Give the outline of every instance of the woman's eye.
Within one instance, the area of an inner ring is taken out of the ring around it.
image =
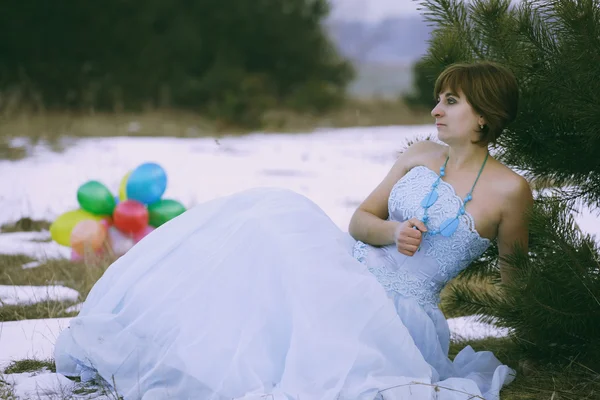
[[[449,103],[447,104],[455,104],[456,102],[456,100],[452,98],[448,98],[447,102]]]

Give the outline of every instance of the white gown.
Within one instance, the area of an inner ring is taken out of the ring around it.
[[[375,247],[356,241],[339,229],[317,205],[299,194],[283,189],[259,188],[222,198],[197,206],[159,228],[112,265],[92,289],[80,313],[59,336],[55,350],[57,372],[86,379],[98,374],[126,400],[190,399],[211,400],[251,399],[298,400],[447,399],[498,398],[500,389],[514,379],[514,371],[497,360],[491,352],[475,352],[468,346],[452,361],[448,360],[449,327],[437,305],[439,293],[445,284],[485,250],[490,242],[475,233],[471,216],[462,215],[459,227],[452,237],[426,236],[420,251],[413,257],[402,256],[393,246]],[[415,167],[394,186],[389,199],[389,219],[400,220],[422,216],[421,201],[438,175],[425,167]],[[437,227],[447,216],[455,216],[461,200],[449,185],[441,181],[438,201],[429,210],[430,226]]]

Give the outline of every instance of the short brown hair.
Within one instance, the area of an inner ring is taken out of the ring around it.
[[[449,90],[454,93],[463,92],[468,102],[476,112],[482,115],[486,121],[484,128],[480,130],[480,139],[477,143],[495,143],[496,139],[502,134],[506,126],[516,118],[518,107],[519,94],[517,82],[513,73],[505,66],[489,61],[483,61],[470,64],[464,63],[458,63],[449,66],[440,74],[435,83],[434,98],[438,98],[442,90]]]

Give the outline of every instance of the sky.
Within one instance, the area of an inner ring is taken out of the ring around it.
[[[362,20],[377,21],[389,16],[412,15],[418,15],[418,2],[411,0],[330,0],[333,6],[331,17],[335,19],[343,19]]]
[[[331,17],[333,19],[359,20],[373,22],[379,21],[387,17],[394,17],[407,15],[412,16],[420,15],[418,9],[420,6],[421,1],[413,0],[329,0],[333,6]],[[520,0],[510,0],[513,5],[520,2]]]

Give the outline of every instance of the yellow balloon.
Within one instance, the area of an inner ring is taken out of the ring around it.
[[[50,233],[53,240],[58,243],[65,246],[70,246],[70,237],[74,227],[81,221],[86,220],[94,220],[99,221],[107,217],[105,216],[93,214],[81,209],[75,209],[62,214],[50,225]]]
[[[129,171],[122,179],[120,183],[119,190],[119,201],[123,201],[127,200],[126,188],[128,179],[132,171]]]

